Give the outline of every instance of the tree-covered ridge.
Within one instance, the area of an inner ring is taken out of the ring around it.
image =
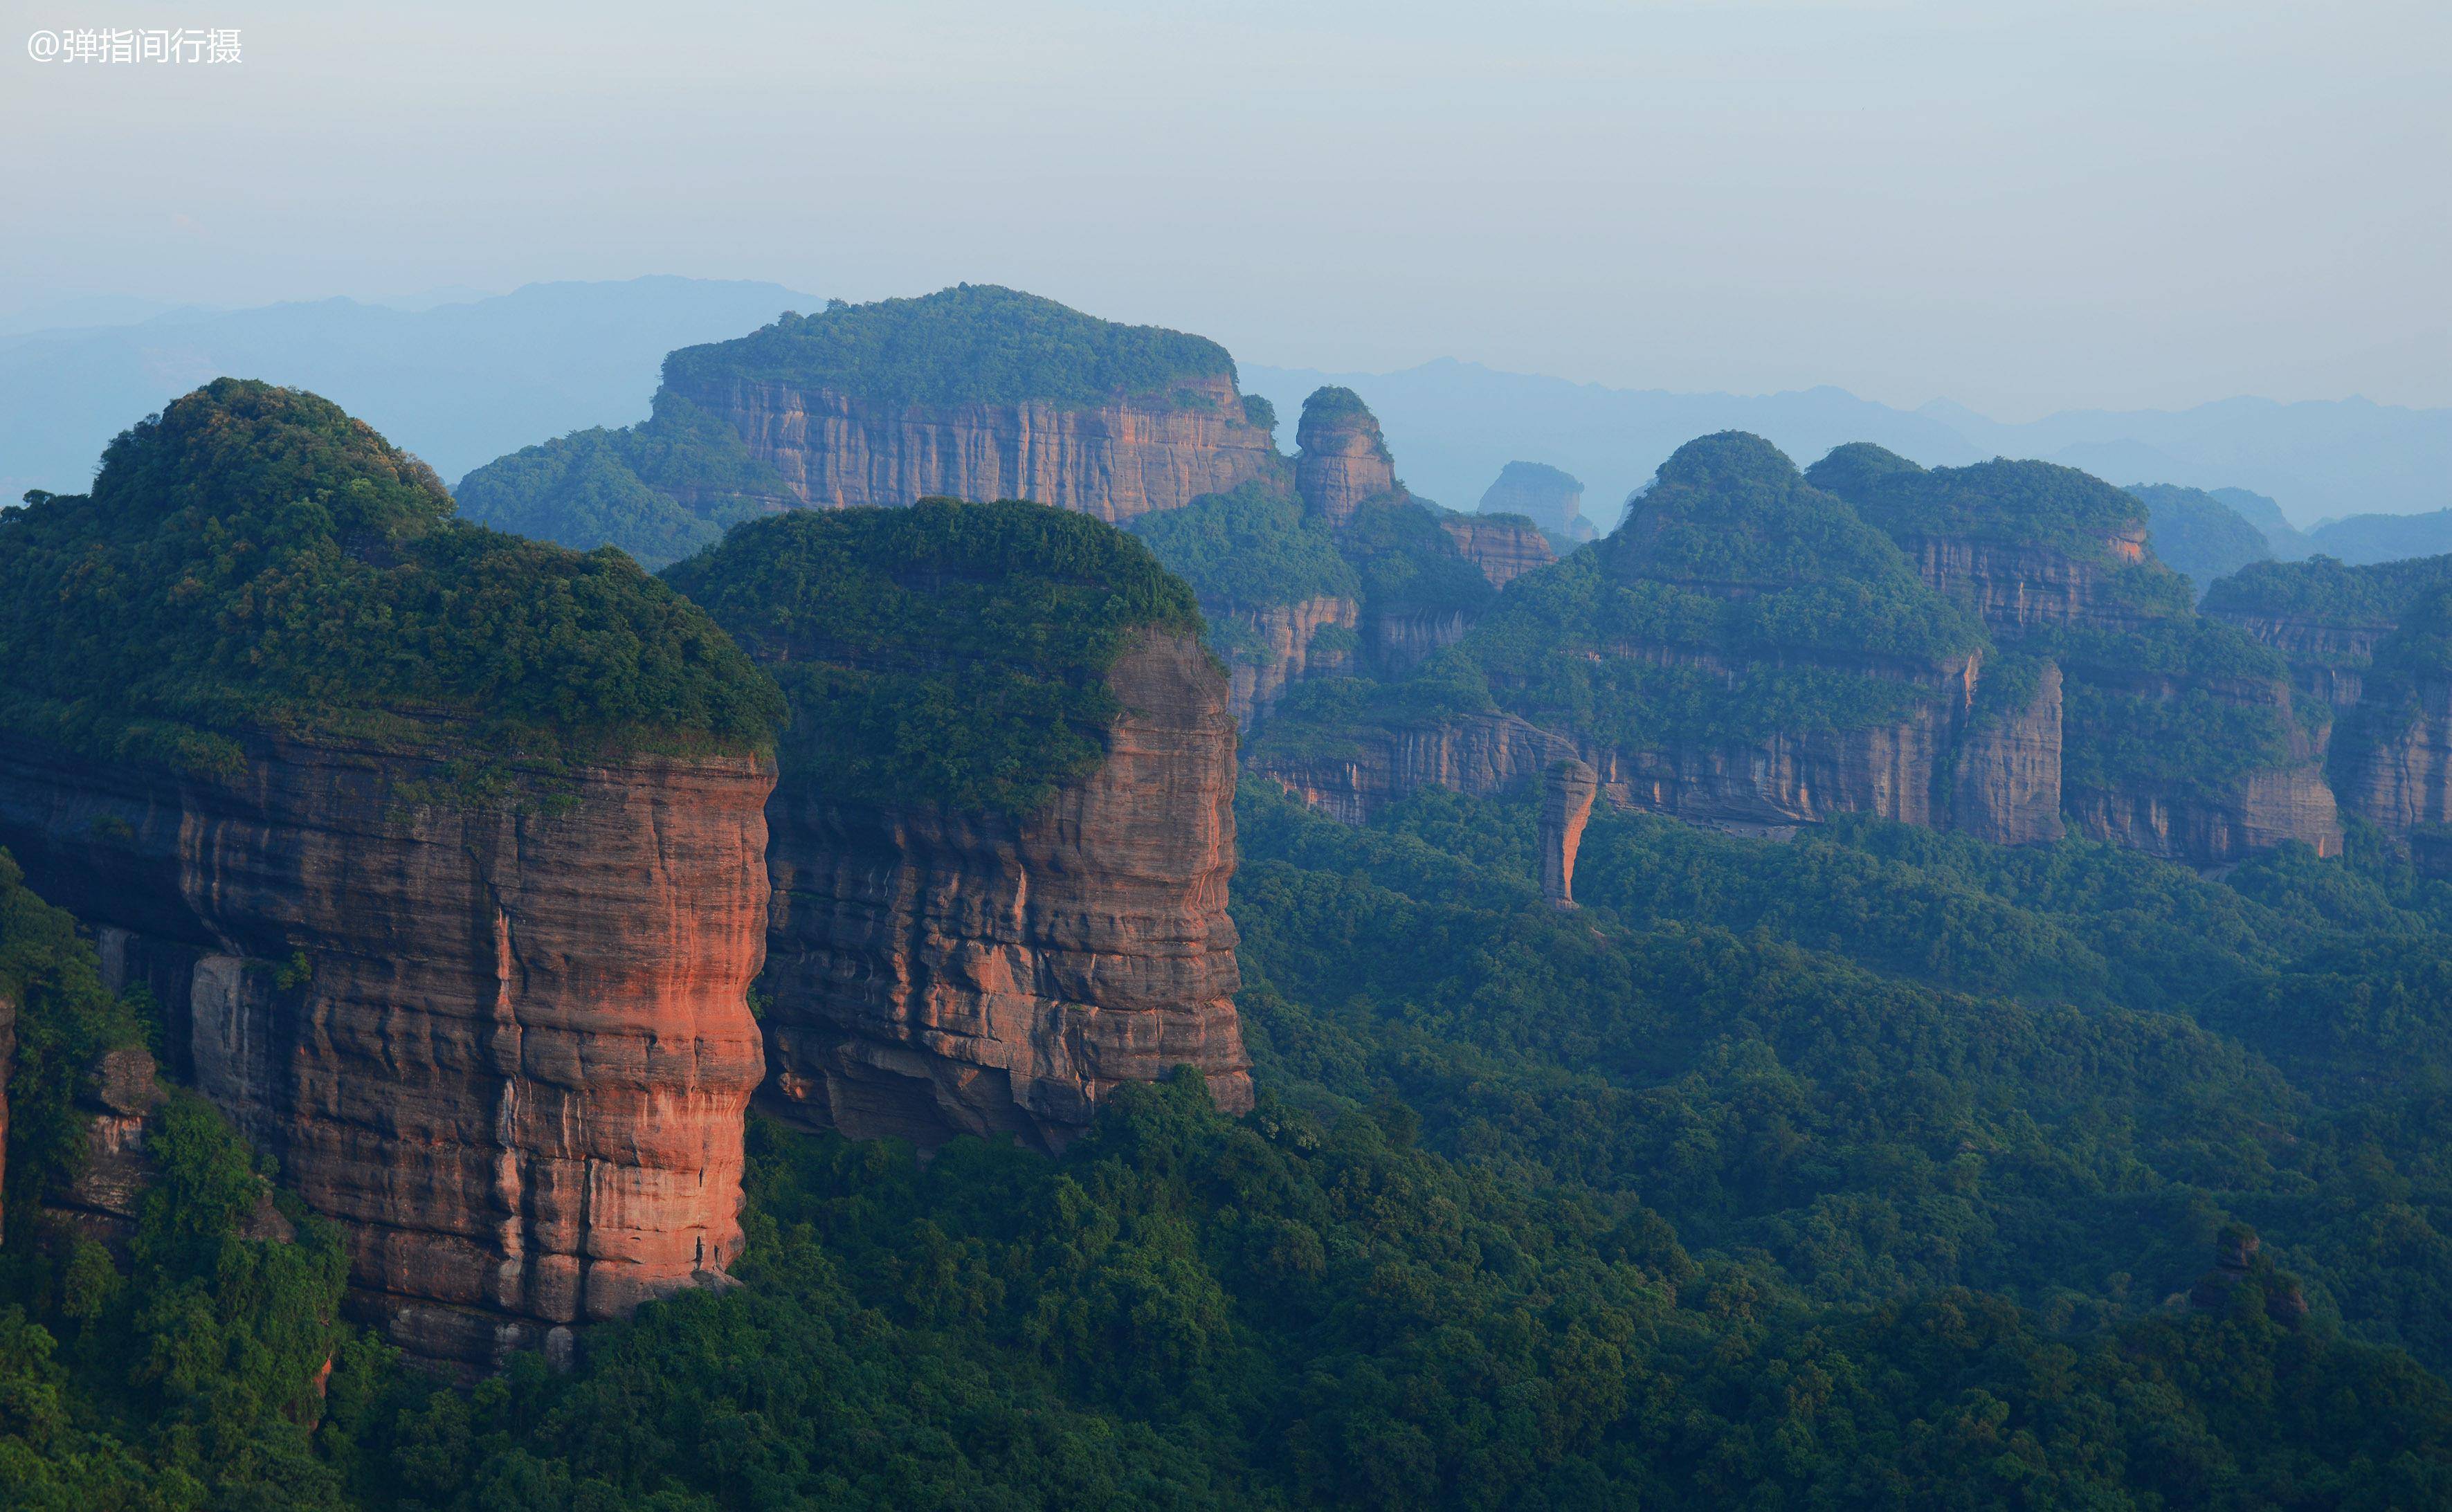
[[[1302,501],[1280,482],[1254,479],[1226,493],[1203,495],[1180,509],[1144,512],[1124,524],[1168,569],[1183,579],[1203,600],[1248,610],[1289,604],[1322,596],[1352,598],[1360,594],[1360,578],[1339,550],[1335,535],[1322,521],[1307,517]]]
[[[623,429],[593,428],[524,449],[469,472],[455,490],[460,512],[474,522],[582,550],[616,545],[652,572],[715,542],[728,524],[797,501],[782,477],[757,457],[722,419],[667,390],[658,392],[649,421]]]
[[[1095,318],[1047,299],[995,285],[963,284],[933,294],[854,305],[836,301],[817,315],[786,314],[774,324],[739,339],[680,349],[668,355],[663,369],[666,385],[702,393],[736,382],[783,383],[890,404],[1012,403],[1034,401],[1090,406],[1126,398],[1165,397],[1185,383],[1236,377],[1235,363],[1222,346],[1207,339],[1158,327],[1126,325]]]
[[[1193,593],[1131,536],[1084,515],[1015,500],[983,504],[926,498],[910,507],[794,511],[738,525],[720,544],[666,570],[664,579],[701,606],[775,675],[790,702],[793,719],[781,751],[785,768],[845,800],[1029,814],[1097,765],[1118,708],[1105,676],[1142,632],[1197,636],[1202,623]]]
[[[2391,626],[2423,595],[2452,585],[2452,556],[2437,556],[2355,566],[2321,554],[2300,562],[2254,562],[2209,590],[2202,606],[2208,614],[2284,618],[2346,628]]]
[[[15,728],[95,756],[152,760],[194,771],[227,770],[241,757],[236,739],[257,733],[349,737],[558,760],[620,749],[754,751],[768,743],[783,711],[775,687],[704,615],[614,551],[582,554],[463,523],[432,473],[323,398],[259,383],[222,379],[177,401],[110,443],[89,496],[39,496],[0,519],[0,705]]]
[[[1894,538],[1947,537],[2048,546],[2084,557],[2107,557],[2109,540],[2145,529],[2148,520],[2145,505],[2127,493],[2077,469],[2042,461],[1999,459],[1964,467],[1927,469],[1866,442],[1839,447],[1807,472],[1809,481],[1848,501],[1869,521]]]
[[[2254,562],[2268,560],[2274,555],[2264,534],[2221,500],[2202,490],[2167,484],[2135,484],[2126,490],[2148,506],[2148,544],[2160,560],[2189,579],[2201,597],[2214,581]]]

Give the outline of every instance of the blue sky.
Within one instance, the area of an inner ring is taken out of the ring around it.
[[[1394,368],[1442,355],[1618,385],[1755,392],[1829,383],[1896,404],[1947,396],[2008,420],[2070,406],[2183,405],[2234,394],[2452,404],[2452,7],[2435,3],[2022,4],[1194,4],[423,5],[357,15],[350,7],[146,0],[0,0],[10,25],[0,63],[0,314],[94,293],[231,304],[666,273],[765,279],[859,300],[977,280],[1023,285],[1105,315],[1201,330],[1253,362],[1343,370]],[[28,59],[26,34],[73,25],[238,27],[246,61],[236,69],[77,69]]]

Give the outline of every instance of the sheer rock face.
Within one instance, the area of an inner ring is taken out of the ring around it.
[[[1952,776],[1949,821],[1951,828],[1990,843],[2015,845],[2058,841],[2065,833],[2061,805],[2063,684],[2058,665],[2046,662],[2033,695],[2026,707],[1970,728],[1961,740]]]
[[[2047,545],[2007,543],[1950,537],[1907,536],[1898,542],[1928,585],[1965,603],[1997,634],[2015,635],[2037,628],[2127,628],[2135,618],[2110,601],[2106,587],[2118,564],[2144,560],[2146,533],[2143,525],[2104,541],[2107,560],[2077,557]]]
[[[2381,700],[2385,689],[2378,688],[2379,703],[2343,721],[2330,766],[2341,803],[2347,811],[2398,835],[2419,826],[2452,824],[2452,685],[2430,678],[2395,690],[2400,696],[2388,706]]]
[[[1334,524],[1343,524],[1360,504],[1396,489],[1392,461],[1376,420],[1365,407],[1335,408],[1307,403],[1297,432],[1299,454],[1295,464],[1296,485],[1310,510]]]
[[[2294,728],[2291,759],[2285,764],[2247,774],[2227,793],[2213,795],[2146,785],[2114,791],[2066,789],[2063,805],[2070,827],[2078,834],[2198,867],[2226,864],[2291,840],[2308,844],[2321,855],[2340,855],[2343,842],[2335,794],[2325,779],[2321,743]]]
[[[1269,473],[1277,457],[1271,435],[1249,422],[1231,377],[1187,380],[1177,386],[1191,402],[1178,403],[1172,394],[1079,408],[1047,402],[907,406],[879,403],[826,388],[738,379],[686,387],[682,396],[728,421],[755,454],[784,477],[798,504],[823,507],[865,504],[899,505],[935,495],[978,501],[1020,498],[1071,509],[1115,523],[1152,510],[1177,508],[1203,494],[1225,491]]]
[[[1477,509],[1483,515],[1514,514],[1527,517],[1542,529],[1585,540],[1591,539],[1594,528],[1580,514],[1584,487],[1581,481],[1556,468],[1512,461],[1479,500]]]
[[[1101,766],[1029,818],[845,805],[787,775],[769,807],[774,901],[768,960],[769,1102],[788,1117],[862,1139],[895,1134],[929,1147],[959,1133],[1013,1134],[1035,1148],[1060,1149],[1119,1083],[1161,1079],[1179,1064],[1201,1069],[1218,1107],[1236,1112],[1252,1106],[1251,1080],[1232,997],[1240,985],[1227,893],[1236,859],[1233,808],[1236,728],[1226,682],[1196,640],[1153,634],[1118,660],[1109,677],[1122,709]]]
[[[1321,630],[1334,625],[1349,632],[1355,630],[1360,607],[1354,599],[1317,596],[1300,601],[1255,610],[1204,599],[1202,613],[1214,624],[1234,624],[1255,644],[1249,660],[1239,656],[1229,662],[1230,704],[1239,729],[1247,730],[1269,710],[1289,684],[1310,675],[1336,670],[1348,658],[1341,653],[1327,654],[1314,650],[1314,642]]]
[[[1572,881],[1581,839],[1588,823],[1597,789],[1597,775],[1591,766],[1579,760],[1554,762],[1545,771],[1540,833],[1543,893],[1546,900],[1557,907],[1573,909]]]
[[[1524,573],[1554,561],[1557,557],[1538,529],[1513,520],[1448,514],[1438,521],[1454,541],[1460,553],[1482,572],[1493,587],[1501,587]]]
[[[1361,621],[1360,633],[1368,658],[1385,676],[1399,676],[1417,666],[1437,650],[1460,641],[1474,623],[1474,617],[1465,609],[1376,610],[1371,613]]]
[[[1387,803],[1432,786],[1482,796],[1535,781],[1554,763],[1580,761],[1594,770],[1597,794],[1612,802],[1713,825],[1772,829],[1825,820],[1837,813],[1861,812],[1909,823],[1934,825],[1934,774],[1949,749],[1956,706],[1947,701],[1927,703],[1900,724],[1771,737],[1758,743],[1681,742],[1656,750],[1624,752],[1540,727],[1513,715],[1493,714],[1415,726],[1366,738],[1358,755],[1331,758],[1256,758],[1254,769],[1306,804],[1344,822],[1362,823]]]
[[[286,1182],[348,1234],[354,1305],[415,1355],[478,1365],[570,1324],[614,1316],[722,1268],[738,1250],[742,1114],[762,1065],[745,992],[762,958],[766,899],[761,866],[772,764],[759,758],[643,758],[575,772],[550,813],[451,808],[433,801],[447,780],[434,760],[363,748],[266,740],[229,779],[194,780],[75,758],[15,738],[0,740],[0,835],[39,892],[97,927],[107,982],[149,985],[170,1022],[171,1070],[208,1095],[282,1164]]]
[[[2397,626],[2393,623],[2335,623],[2285,617],[2216,612],[2206,617],[2231,624],[2261,644],[2279,652],[2290,666],[2294,689],[2342,711],[2358,705],[2363,697],[2366,673],[2379,647]]]

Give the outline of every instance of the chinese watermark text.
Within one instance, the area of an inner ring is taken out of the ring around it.
[[[241,62],[240,31],[235,29],[37,29],[29,36],[27,55],[37,63],[95,64],[237,64]]]

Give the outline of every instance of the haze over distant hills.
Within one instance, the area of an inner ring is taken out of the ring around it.
[[[0,335],[0,499],[12,502],[27,488],[82,492],[103,444],[129,422],[219,375],[248,377],[307,388],[333,400],[430,463],[446,479],[544,436],[643,419],[663,355],[676,347],[735,336],[771,321],[784,308],[814,308],[823,302],[774,284],[651,277],[621,283],[537,283],[504,295],[426,306],[419,298],[378,304],[339,298],[231,311],[170,310],[135,323]],[[109,319],[116,304],[88,300],[64,315]]]
[[[1827,386],[1763,396],[1675,394],[1500,372],[1476,363],[1443,359],[1392,374],[1355,374],[1243,365],[1242,385],[1291,414],[1303,394],[1323,383],[1354,388],[1376,412],[1414,490],[1455,507],[1470,503],[1512,459],[1533,459],[1564,468],[1588,481],[1587,512],[1604,531],[1615,522],[1618,502],[1686,440],[1724,428],[1757,433],[1795,456],[1812,457],[1847,442],[1869,440],[1927,465],[1959,465],[1998,456],[2063,461],[2112,481],[2245,488],[2272,497],[2297,523],[2353,514],[2409,514],[2452,506],[2452,410],[2379,405],[2361,399],[2289,403],[2238,397],[2180,411],[2073,411],[2021,424],[2003,423],[1945,401],[1904,411]]]
[[[338,401],[452,479],[508,451],[572,430],[641,421],[668,350],[744,335],[787,309],[820,309],[823,299],[776,284],[653,277],[621,283],[539,283],[495,298],[301,302],[236,311],[164,309],[140,300],[87,300],[54,313],[96,324],[30,332],[2,322],[0,370],[0,501],[30,488],[81,491],[102,445],[129,421],[223,373],[305,386]],[[1443,359],[1393,374],[1338,374],[1243,363],[1243,389],[1271,399],[1289,426],[1305,395],[1324,383],[1352,387],[1375,409],[1417,492],[1468,509],[1511,460],[1555,464],[1588,482],[1586,514],[1606,530],[1623,499],[1684,441],[1723,428],[1747,429],[1806,458],[1850,441],[1870,441],[1928,465],[1960,464],[2000,455],[2065,461],[2112,481],[2250,489],[2272,498],[2300,525],[2332,516],[2416,514],[2452,506],[2452,409],[2415,409],[2353,400],[2285,404],[2243,397],[2175,412],[2075,411],[2011,425],[1943,401],[1907,411],[1825,386],[1760,397],[1616,389]]]

